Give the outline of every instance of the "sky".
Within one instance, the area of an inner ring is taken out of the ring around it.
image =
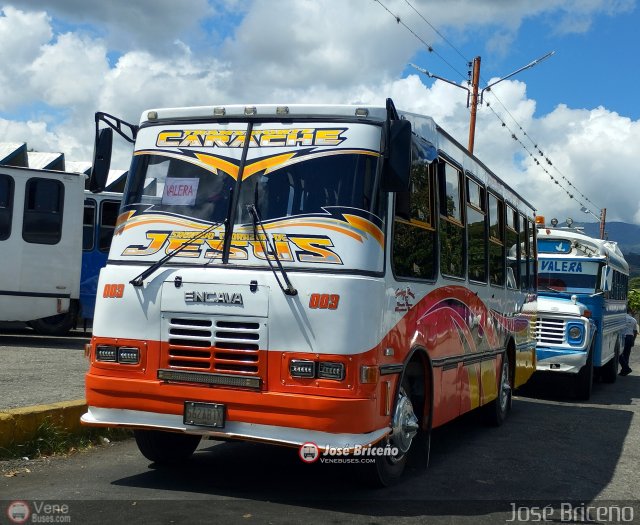
[[[640,79],[637,54],[640,42],[640,7],[637,0],[189,0],[111,0],[107,2],[80,0],[22,0],[0,6],[0,142],[27,142],[29,149],[64,153],[68,161],[90,161],[93,149],[94,113],[101,110],[136,124],[147,108],[199,105],[278,103],[334,103],[382,105],[391,96],[397,108],[428,115],[465,146],[469,137],[469,113],[466,89],[470,61],[481,56],[480,89],[554,50],[550,57],[485,91],[477,116],[474,154],[548,218],[593,222],[606,207],[608,220],[640,224],[640,106],[637,93]],[[122,143],[116,150],[111,168],[128,169],[130,148]],[[460,86],[431,78],[412,67],[412,63]]]

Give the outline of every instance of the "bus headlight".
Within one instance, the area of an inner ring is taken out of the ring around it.
[[[574,345],[580,345],[583,343],[585,335],[585,328],[583,324],[574,323],[570,323],[567,327],[567,337],[569,344]]]
[[[318,368],[318,378],[325,379],[342,380],[345,376],[345,368],[343,363],[337,362],[324,362],[320,361]]]

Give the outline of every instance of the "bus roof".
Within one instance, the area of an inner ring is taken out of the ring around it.
[[[584,256],[596,258],[606,258],[613,267],[625,274],[629,274],[629,266],[616,241],[605,240],[591,237],[576,229],[564,228],[548,228],[540,227],[538,235],[538,241],[546,239],[550,239],[567,240],[576,244],[576,250],[579,246]],[[539,257],[554,257],[571,256],[571,254],[561,254],[539,253]]]

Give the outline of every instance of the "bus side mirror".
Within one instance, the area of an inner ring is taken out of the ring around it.
[[[389,120],[387,143],[387,152],[381,184],[381,189],[386,192],[397,192],[408,191],[410,186],[411,158],[411,147],[412,135],[410,122],[406,120]]]
[[[102,128],[96,135],[94,150],[93,163],[89,183],[89,188],[91,192],[96,193],[102,192],[105,188],[110,167],[113,137],[113,130],[110,128]]]
[[[609,266],[606,265],[602,267],[601,278],[600,289],[604,292],[611,291],[612,288],[613,274]]]

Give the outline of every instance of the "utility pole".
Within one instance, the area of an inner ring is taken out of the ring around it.
[[[478,93],[480,74],[480,65],[481,59],[478,55],[473,62],[472,87],[472,91],[465,87],[452,81],[434,74],[414,64],[410,65],[430,78],[434,78],[445,82],[467,91],[467,108],[470,104],[471,114],[470,119],[468,151],[473,154],[475,135],[476,115],[479,95],[480,99],[480,103],[482,103],[484,91],[490,91],[493,86],[521,72],[534,66],[552,55],[556,52],[552,51],[540,58],[535,60],[511,73],[495,81],[484,88]]]
[[[605,230],[606,212],[606,208],[601,209],[600,218],[600,239],[605,239]]]
[[[480,70],[481,56],[476,56],[473,61],[472,88],[470,106],[470,120],[469,131],[468,150],[470,154],[473,154],[474,147],[476,120],[478,101],[478,91],[480,75]]]

